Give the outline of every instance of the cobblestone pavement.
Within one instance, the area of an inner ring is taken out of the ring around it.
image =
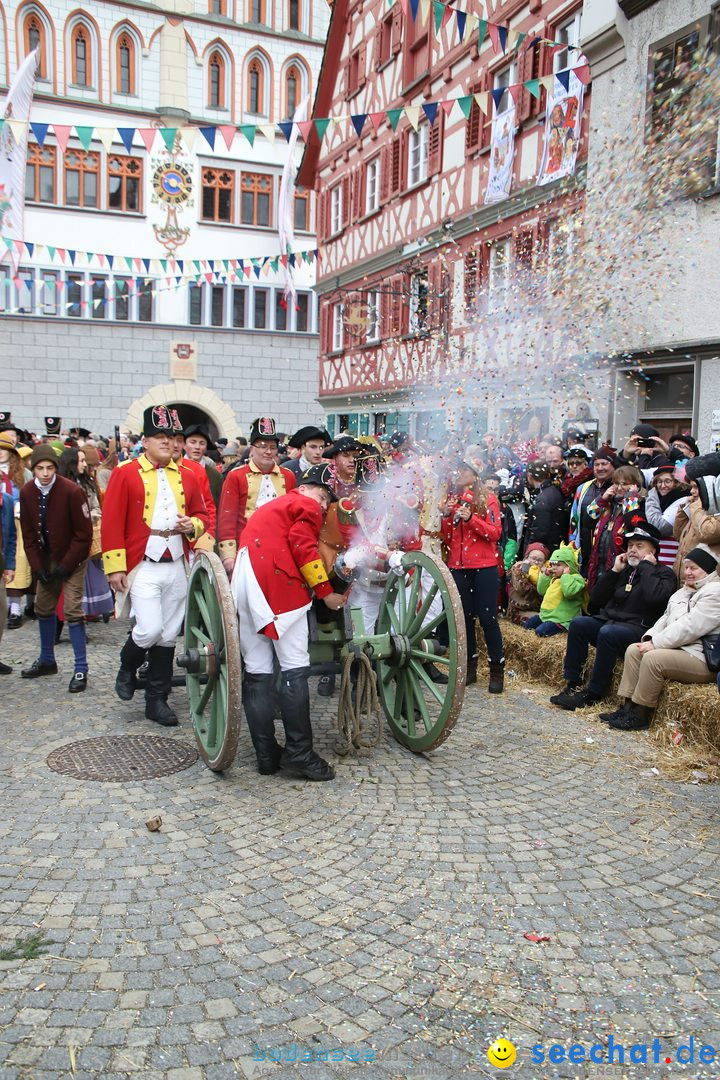
[[[449,742],[427,757],[411,755],[388,737],[368,756],[339,760],[337,781],[318,785],[256,774],[245,731],[235,767],[220,777],[198,764],[158,780],[112,784],[76,780],[48,770],[49,751],[89,735],[165,732],[143,719],[140,700],[123,706],[111,692],[123,628],[91,626],[91,684],[85,695],[69,696],[70,646],[58,647],[61,676],[26,683],[16,674],[0,679],[3,696],[0,948],[35,933],[51,941],[44,956],[0,963],[0,1078],[152,1077],[187,1080],[262,1076],[420,1078],[499,1075],[485,1056],[489,1043],[501,1034],[517,1044],[518,1059],[505,1076],[718,1078],[720,1066],[698,1062],[701,1043],[720,1047],[720,980],[717,788],[670,784],[652,773],[644,736],[613,733],[579,714],[561,714],[513,686],[500,700],[473,687]],[[534,1064],[529,1053],[533,1044],[607,1044],[609,1037],[626,1048],[661,1037],[662,1065]],[[3,639],[2,658],[19,666],[36,655],[36,629],[29,623]],[[335,703],[314,701],[318,748],[334,761],[331,719]],[[168,737],[192,744],[182,688],[172,693],[183,724]],[[674,1054],[694,1036],[695,1065],[682,1070]],[[159,812],[162,830],[149,833],[144,821]],[[533,931],[551,940],[535,944],[523,936]]]

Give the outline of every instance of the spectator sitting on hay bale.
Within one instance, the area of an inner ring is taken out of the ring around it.
[[[577,615],[581,614],[586,593],[586,581],[579,572],[575,550],[571,546],[562,544],[551,555],[546,567],[540,571],[537,582],[538,593],[543,599],[539,614],[532,615],[523,622],[523,628],[534,631],[538,637],[547,637],[566,632],[571,620]]]
[[[688,553],[684,561],[685,585],[671,596],[664,614],[647,632],[639,643],[631,644],[626,651],[622,677],[618,692],[625,700],[623,705],[613,712],[600,714],[600,718],[618,730],[639,730],[648,728],[665,683],[669,679],[683,683],[711,683],[715,677],[706,660],[720,633],[720,579],[717,574],[718,558],[706,545],[700,545]]]
[[[541,543],[531,543],[527,548],[524,560],[515,563],[510,569],[510,584],[507,617],[513,623],[521,625],[529,614],[538,612],[541,605],[541,598],[537,590],[537,584],[540,572],[549,555],[549,550]]]

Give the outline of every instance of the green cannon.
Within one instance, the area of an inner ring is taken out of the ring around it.
[[[442,561],[423,551],[409,551],[402,556],[402,572],[388,574],[375,633],[366,635],[360,610],[352,607],[352,592],[347,606],[326,623],[311,619],[310,664],[362,662],[367,670],[371,662],[376,673],[378,699],[394,737],[409,750],[420,753],[436,748],[448,737],[460,712],[465,689],[466,667],[466,638],[462,606],[452,577]],[[227,575],[218,556],[203,551],[197,555],[190,574],[185,617],[185,651],[176,661],[185,671],[192,723],[199,752],[211,771],[227,770],[235,758],[241,726],[241,695],[242,669],[236,612]],[[435,683],[425,667],[431,661],[449,676],[447,684]],[[444,622],[449,645],[444,649],[437,645],[436,632]]]

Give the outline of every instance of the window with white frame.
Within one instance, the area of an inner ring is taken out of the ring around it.
[[[509,286],[510,270],[511,244],[510,237],[495,243],[490,247],[489,264],[488,291],[494,303],[501,303]]]
[[[10,269],[6,266],[0,266],[0,312],[6,312],[12,305],[10,290],[11,284]]]
[[[555,73],[563,71],[572,65],[579,54],[570,48],[579,46],[581,25],[581,11],[579,10],[569,19],[557,26],[553,34],[555,42],[562,43],[566,46],[563,50],[558,50],[553,57],[553,69]]]
[[[33,314],[35,301],[34,272],[32,268],[20,267],[17,274],[17,285],[18,311],[24,314]]]
[[[367,295],[367,320],[366,341],[371,344],[380,340],[380,292],[377,290],[370,290]]]
[[[493,78],[493,90],[508,87],[515,84],[516,80],[516,65],[514,61],[512,63],[501,70],[494,73]],[[493,115],[504,112],[513,101],[509,94],[504,94],[498,107],[493,98]]]
[[[369,214],[377,210],[379,206],[380,176],[380,157],[379,155],[368,162],[366,170],[366,202],[365,213]]]
[[[305,292],[299,292],[296,296],[296,309],[295,313],[296,329],[297,332],[308,332],[311,328],[311,308],[310,304],[311,298],[309,293]]]
[[[426,269],[412,275],[410,281],[409,326],[409,333],[418,333],[426,330],[428,323],[428,304],[429,294],[428,273]]]
[[[428,175],[428,139],[429,125],[424,123],[419,126],[417,131],[410,131],[408,142],[408,187],[411,188],[425,181]]]
[[[343,325],[342,306],[339,302],[333,305],[332,312],[332,351],[341,351],[343,347]]]
[[[343,215],[342,184],[338,184],[330,191],[330,234],[334,235],[340,232],[342,225]]]

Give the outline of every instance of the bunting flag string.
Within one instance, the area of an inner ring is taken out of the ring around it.
[[[279,131],[289,142],[294,126],[298,127],[300,138],[307,141],[314,128],[321,142],[332,125],[348,123],[359,137],[369,117],[374,132],[378,130],[384,118],[394,133],[403,114],[417,131],[421,109],[430,124],[434,123],[437,111],[440,106],[448,119],[457,104],[467,121],[470,114],[473,96],[461,96],[367,113],[346,113],[331,117],[315,118],[298,124],[288,121],[275,124],[249,124],[170,128],[130,127],[97,127],[29,122],[29,127],[41,149],[51,131],[64,154],[73,130],[84,149],[88,149],[94,136],[99,139],[107,151],[111,152],[113,142],[121,142],[130,154],[138,137],[148,152],[152,151],[156,136],[160,136],[165,148],[172,151],[178,135],[189,153],[195,153],[205,145],[212,151],[230,151],[237,136],[242,135],[252,148],[258,131],[271,141]],[[524,89],[538,99],[542,89],[552,98],[556,79],[566,91],[572,72],[585,87],[591,82],[590,66],[585,63],[555,74],[493,89],[490,93],[498,111],[506,91],[515,100]],[[0,119],[0,130],[8,122],[20,136],[27,122]],[[487,114],[488,91],[473,95],[482,111]],[[508,31],[504,37],[498,36],[498,47],[507,46],[512,32]],[[534,37],[533,43],[545,40]]]

